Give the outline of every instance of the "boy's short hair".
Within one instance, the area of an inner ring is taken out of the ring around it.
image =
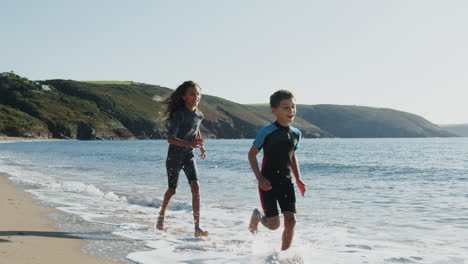
[[[279,105],[282,100],[294,98],[294,96],[290,91],[284,90],[278,90],[270,96],[270,107],[275,108],[279,107]]]

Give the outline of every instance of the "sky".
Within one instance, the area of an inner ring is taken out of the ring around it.
[[[468,0],[338,0],[323,1],[236,0],[163,1],[153,0],[82,0],[78,1],[60,0],[18,0],[12,1],[0,0],[0,72],[11,71],[32,80],[58,79],[135,81],[175,88],[185,80],[194,80],[202,86],[202,93],[217,96],[240,103],[268,103],[269,96],[276,90],[287,89],[294,93],[299,104],[330,104],[357,105],[395,109],[420,115],[436,124],[468,123],[468,15]]]

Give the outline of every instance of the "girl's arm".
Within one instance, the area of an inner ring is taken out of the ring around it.
[[[291,168],[295,177],[296,181],[296,183],[303,197],[305,194],[306,190],[306,186],[302,180],[301,178],[299,164],[296,154],[296,151],[294,151],[292,157],[292,161]]]
[[[203,140],[198,138],[194,138],[196,139],[192,141],[187,141],[176,137],[178,133],[179,127],[183,118],[181,112],[177,111],[176,110],[173,117],[170,121],[167,138],[168,143],[174,145],[181,147],[192,148],[200,148],[203,144]]]
[[[200,155],[201,159],[205,159],[206,157],[206,151],[204,147],[204,144],[202,143],[201,147],[200,148],[201,153]],[[204,142],[203,138],[202,137],[201,131],[199,129],[197,136],[198,139],[202,139],[203,140],[202,142]]]
[[[199,138],[194,139],[196,140],[191,141],[187,141],[177,138],[172,135],[168,135],[167,139],[168,143],[174,145],[182,147],[191,148],[201,148],[203,145],[203,139]]]

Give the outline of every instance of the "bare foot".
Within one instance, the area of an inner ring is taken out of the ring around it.
[[[155,229],[159,230],[163,230],[164,228],[164,215],[159,215],[159,216],[155,225]]]
[[[258,225],[260,220],[262,216],[261,212],[257,209],[257,208],[253,210],[250,223],[249,226],[249,230],[252,234],[256,234],[258,230]]]
[[[198,238],[198,237],[207,236],[208,236],[209,232],[208,234],[208,231],[203,231],[203,230],[199,228],[195,228],[195,231],[194,236]]]

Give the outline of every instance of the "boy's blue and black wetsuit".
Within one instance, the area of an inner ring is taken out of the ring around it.
[[[189,182],[192,180],[198,180],[198,174],[195,156],[192,148],[182,147],[170,144],[169,146],[166,164],[168,179],[168,184],[169,188],[176,189],[178,181],[178,177],[181,169],[183,169]],[[204,117],[202,112],[198,111],[192,112],[185,107],[182,107],[176,111],[174,117],[168,127],[168,134],[185,141],[193,141],[199,133],[199,127]]]
[[[287,127],[281,126],[277,121],[262,128],[257,135],[253,144],[260,151],[263,147],[264,155],[261,171],[262,175],[270,181],[272,189],[268,191],[264,191],[260,190],[260,196],[264,212],[267,218],[279,215],[278,210],[277,203],[279,203],[282,212],[296,212],[294,187],[291,178],[291,168],[293,152],[298,149],[299,140],[301,139],[301,133],[298,129],[291,126]]]

